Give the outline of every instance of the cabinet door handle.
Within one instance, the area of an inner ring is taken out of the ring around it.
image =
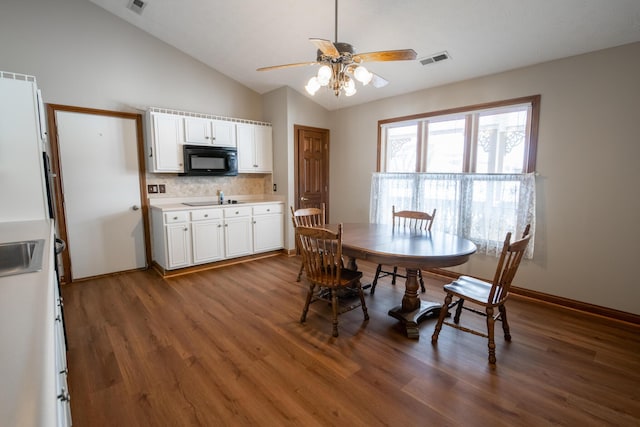
[[[205,214],[204,217],[207,218],[208,216],[208,214]]]
[[[150,158],[153,157],[153,148],[151,147],[149,147],[149,156]]]

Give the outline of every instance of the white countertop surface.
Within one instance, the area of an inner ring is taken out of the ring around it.
[[[10,276],[0,277],[0,426],[53,426],[56,422],[56,402],[54,340],[54,308],[52,279],[53,265],[53,223],[47,220],[36,221],[0,223],[0,243],[37,239],[45,239],[43,263],[41,271]]]
[[[157,198],[149,199],[149,204],[151,209],[158,209],[164,211],[189,210],[198,209],[205,209],[242,206],[263,204],[280,203],[284,202],[282,197],[273,196],[269,197],[249,196],[233,196],[225,197],[225,203],[220,205],[213,195],[209,197],[196,197],[174,198]],[[211,205],[201,206],[190,206],[183,204],[191,202],[211,202]],[[239,203],[231,204],[227,202],[233,199]]]

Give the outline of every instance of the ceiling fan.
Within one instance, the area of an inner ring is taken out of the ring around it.
[[[308,39],[318,49],[316,61],[294,63],[257,68],[257,71],[265,71],[311,65],[321,65],[316,76],[311,77],[305,88],[310,95],[314,95],[323,86],[330,88],[337,97],[343,90],[346,96],[354,95],[356,91],[354,79],[360,81],[364,86],[370,83],[377,88],[386,86],[389,82],[378,75],[367,70],[364,66],[360,65],[364,62],[411,60],[415,60],[417,55],[413,49],[392,50],[371,52],[358,54],[350,43],[338,42],[338,0],[335,0],[335,41],[316,38]]]

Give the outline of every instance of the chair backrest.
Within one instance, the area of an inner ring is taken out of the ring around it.
[[[530,225],[527,225],[520,240],[510,242],[511,236],[511,232],[507,233],[494,278],[491,291],[489,295],[489,303],[497,304],[505,300],[508,296],[511,285],[525,252],[530,239]]]
[[[417,211],[410,211],[406,210],[395,212],[395,206],[392,206],[393,222],[394,226],[398,226],[430,231],[431,229],[436,212],[435,208],[431,214],[425,212]]]
[[[342,267],[342,224],[339,224],[337,233],[328,229],[317,227],[310,227],[300,226],[296,227],[296,234],[297,238],[303,258],[307,279],[316,284],[329,287],[339,285],[341,277]]]
[[[320,208],[306,208],[294,210],[292,206],[290,207],[292,216],[292,220],[294,228],[299,226],[312,227],[321,227],[325,225],[325,205],[326,204],[322,203]]]

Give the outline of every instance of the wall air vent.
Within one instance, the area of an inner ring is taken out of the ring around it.
[[[437,53],[428,57],[419,60],[422,65],[426,65],[431,64],[438,62],[440,62],[451,58],[447,51],[442,51],[444,52]]]
[[[127,7],[131,10],[141,15],[143,11],[147,4],[147,2],[142,0],[129,0],[128,6]]]

